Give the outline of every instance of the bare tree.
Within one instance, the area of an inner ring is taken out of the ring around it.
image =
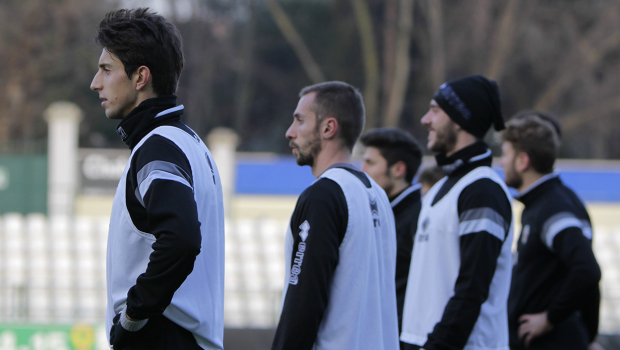
[[[282,34],[295,52],[301,63],[303,68],[312,82],[317,83],[325,81],[325,77],[320,67],[314,59],[310,51],[304,42],[301,36],[295,28],[289,17],[276,0],[264,0],[274,21]]]
[[[364,65],[364,74],[365,80],[363,92],[364,96],[366,112],[366,128],[374,127],[376,124],[378,105],[379,79],[379,65],[377,49],[374,36],[374,27],[367,3],[363,0],[350,0],[353,7],[354,11],[362,48],[362,54]]]
[[[410,62],[409,51],[411,39],[411,34],[413,26],[413,20],[414,0],[400,0],[397,33],[397,39],[395,59],[395,72],[393,82],[386,107],[384,126],[397,126],[403,107],[404,98],[409,80],[410,66]]]
[[[519,6],[521,2],[518,0],[509,0],[502,14],[497,32],[493,42],[488,67],[486,72],[486,76],[495,80],[500,80],[508,57],[511,52],[515,42],[515,38],[517,33],[518,21],[520,10]]]
[[[610,5],[610,8],[603,12],[600,17],[595,23],[594,28],[580,38],[576,38],[575,43],[560,66],[557,76],[540,95],[541,96],[535,104],[535,109],[545,110],[549,109],[558,99],[561,95],[569,89],[574,86],[575,82],[585,74],[591,72],[593,68],[597,67],[609,52],[616,49],[620,44],[620,31],[616,30],[609,30],[618,22],[620,15],[617,5]]]
[[[439,86],[445,81],[445,55],[443,31],[443,25],[442,0],[428,0],[429,33],[431,54],[430,58],[431,72],[431,79],[433,86]]]

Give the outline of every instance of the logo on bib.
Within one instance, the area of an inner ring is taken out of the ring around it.
[[[379,227],[380,225],[379,213],[378,206],[376,199],[369,196],[369,200],[370,206],[373,222],[374,227]]]
[[[525,225],[522,230],[521,237],[521,242],[522,244],[526,244],[530,233],[530,227],[529,225]]]
[[[299,242],[298,248],[291,269],[291,274],[289,278],[289,284],[297,285],[299,280],[299,275],[301,272],[301,268],[303,261],[304,255],[306,248],[306,244],[305,242],[309,234],[310,225],[306,219],[299,227],[302,230],[298,233],[302,241],[303,242]]]

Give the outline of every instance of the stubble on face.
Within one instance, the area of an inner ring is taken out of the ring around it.
[[[316,158],[322,149],[320,136],[319,133],[319,125],[318,122],[314,131],[313,138],[308,141],[305,145],[300,145],[292,141],[290,141],[289,145],[296,150],[296,161],[298,165],[303,166],[308,165],[313,166]]]
[[[389,196],[393,191],[395,186],[395,179],[391,176],[389,166],[386,170],[385,175],[385,181],[380,185]]]
[[[505,177],[505,182],[508,187],[516,188],[517,189],[521,188],[523,181],[522,177],[516,172],[516,157],[513,157],[510,163],[510,166],[506,167],[504,167]]]
[[[504,181],[508,187],[520,189],[523,184],[523,179],[521,175],[516,171],[517,152],[509,142],[505,142],[502,146],[502,150],[503,154],[500,160],[502,162],[504,174]]]
[[[456,124],[450,120],[450,121],[441,127],[437,128],[434,128],[435,134],[435,141],[429,144],[429,150],[433,152],[442,154],[446,154],[452,151],[455,147],[457,140],[457,133]]]
[[[394,187],[394,181],[390,173],[390,168],[387,161],[383,156],[379,148],[372,146],[367,146],[363,156],[363,163],[360,169],[365,172],[389,195]]]

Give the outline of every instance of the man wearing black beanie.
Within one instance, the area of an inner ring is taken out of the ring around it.
[[[510,286],[511,272],[512,215],[510,194],[503,181],[491,167],[491,151],[482,139],[491,126],[498,130],[504,129],[497,83],[479,75],[473,75],[447,82],[438,89],[421,123],[429,128],[428,149],[436,153],[437,162],[447,176],[435,184],[423,199],[409,275],[409,282],[405,299],[401,341],[408,344],[409,349],[441,350],[448,349],[487,350],[508,350],[507,300]]]

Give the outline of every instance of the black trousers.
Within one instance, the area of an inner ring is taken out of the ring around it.
[[[131,332],[125,346],[117,349],[115,346],[114,350],[203,350],[197,344],[195,339],[191,332],[179,326],[162,315],[150,318],[146,325],[140,330],[135,332]]]

